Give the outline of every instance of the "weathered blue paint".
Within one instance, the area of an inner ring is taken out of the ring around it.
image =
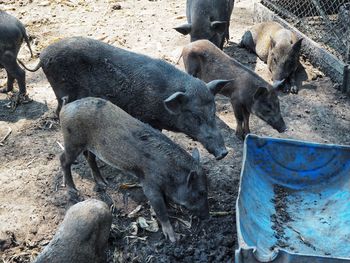
[[[345,146],[321,144],[291,140],[259,137],[249,134],[245,139],[243,164],[241,173],[239,193],[236,205],[237,229],[239,248],[236,252],[235,263],[249,262],[350,262],[350,147]],[[276,214],[274,199],[274,189],[277,185],[287,189],[285,210],[292,219],[282,225],[284,237],[278,240],[273,229],[272,215]],[[284,243],[283,247],[279,246],[281,239]]]

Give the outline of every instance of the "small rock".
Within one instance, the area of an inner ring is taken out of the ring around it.
[[[114,10],[120,10],[121,9],[121,5],[118,3],[117,3],[113,5],[112,8]]]

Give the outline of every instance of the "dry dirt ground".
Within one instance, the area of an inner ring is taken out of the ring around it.
[[[34,73],[27,72],[27,84],[29,96],[33,99],[31,103],[20,105],[13,111],[7,107],[9,100],[5,94],[0,94],[0,139],[12,128],[12,132],[0,148],[0,241],[4,251],[0,251],[0,258],[5,262],[29,262],[39,253],[52,237],[63,218],[68,205],[65,190],[61,185],[61,174],[58,157],[62,151],[58,143],[63,143],[58,122],[53,118],[56,105],[54,94],[42,71]],[[234,251],[237,246],[235,219],[235,207],[242,157],[243,142],[235,137],[235,121],[229,101],[226,97],[217,96],[218,122],[229,150],[228,157],[216,162],[200,145],[181,134],[164,132],[188,151],[197,146],[201,153],[203,165],[208,169],[210,208],[212,212],[224,212],[199,225],[188,213],[177,208],[171,208],[172,223],[178,233],[182,234],[181,242],[174,244],[165,241],[161,232],[151,233],[140,228],[136,234],[134,227],[136,219],[126,217],[138,204],[143,207],[136,215],[151,219],[150,208],[140,189],[123,189],[123,184],[136,182],[135,178],[125,176],[119,171],[101,163],[103,174],[109,182],[108,192],[111,197],[114,219],[109,241],[108,262],[233,262]],[[32,47],[37,54],[50,43],[65,37],[80,35],[96,38],[108,43],[176,63],[182,48],[190,40],[171,29],[185,21],[185,0],[96,0],[50,0],[46,1],[20,0],[0,0],[0,8],[6,10],[23,21],[31,38]],[[334,88],[335,84],[305,61],[308,78],[298,95],[280,95],[282,112],[289,129],[281,135],[255,116],[251,120],[251,132],[261,135],[343,144],[349,144],[349,127],[350,115],[349,99]],[[250,0],[236,2],[231,25],[231,38],[224,48],[225,52],[252,68],[269,81],[267,67],[253,55],[237,47],[240,37],[247,28],[253,24],[253,6]],[[73,168],[73,176],[83,198],[100,198],[93,190],[93,181],[85,161],[81,157]],[[38,59],[31,59],[27,48],[23,46],[19,56],[29,67],[34,67]],[[0,74],[2,86],[6,81],[6,75],[3,69]],[[183,69],[182,61],[176,66]]]

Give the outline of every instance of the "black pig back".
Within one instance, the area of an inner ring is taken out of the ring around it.
[[[90,96],[103,98],[109,100],[120,107],[133,116],[157,128],[163,129],[177,130],[172,126],[170,114],[164,109],[163,101],[172,94],[178,91],[186,92],[186,83],[196,80],[166,62],[131,52],[105,44],[99,41],[87,38],[75,37],[62,40],[51,45],[43,51],[40,57],[42,67],[60,103],[62,97],[67,96],[70,102],[77,99]],[[171,127],[165,127],[166,123]],[[158,122],[160,118],[162,125]]]

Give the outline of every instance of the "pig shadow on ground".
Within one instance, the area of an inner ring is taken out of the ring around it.
[[[244,48],[239,47],[238,44],[231,41],[228,41],[223,50],[226,54],[235,59],[255,72],[256,64],[258,58],[255,53],[250,52]]]
[[[13,110],[7,107],[11,100],[7,99],[0,99],[0,121],[12,122],[13,123],[18,121],[21,119],[25,119],[32,120],[39,119],[44,113],[48,111],[48,105],[37,101],[32,101],[27,103],[23,103],[17,106],[15,110]]]

